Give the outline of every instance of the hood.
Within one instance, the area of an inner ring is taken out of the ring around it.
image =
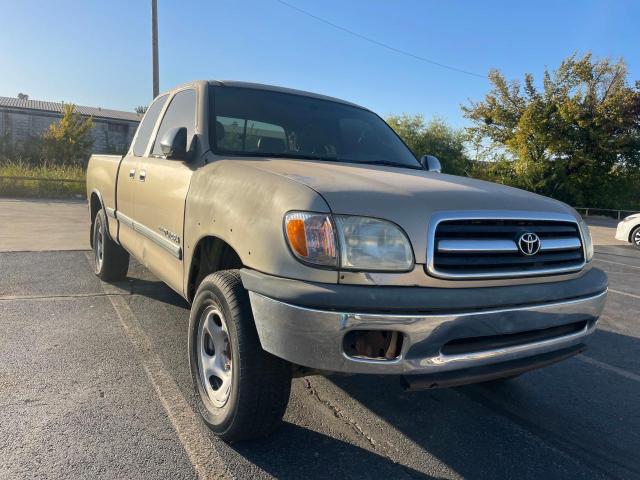
[[[556,200],[514,188],[469,178],[411,169],[383,166],[282,159],[268,159],[250,162],[253,167],[289,178],[313,189],[325,199],[333,213],[376,217],[390,220],[401,226],[411,238],[417,263],[424,263],[425,258],[427,225],[432,214],[443,211],[494,211],[499,210],[569,214],[575,218],[573,209]]]

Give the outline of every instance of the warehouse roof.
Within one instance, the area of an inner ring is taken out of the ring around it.
[[[61,102],[52,102],[36,100],[23,99],[12,97],[4,97],[0,96],[0,107],[24,110],[40,111],[58,113],[62,113],[64,104]],[[97,118],[133,121],[140,121],[142,116],[134,112],[128,112],[101,108],[99,107],[91,107],[75,105],[76,111],[82,115],[91,116]]]

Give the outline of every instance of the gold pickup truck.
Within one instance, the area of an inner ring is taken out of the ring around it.
[[[417,158],[381,118],[365,108],[340,100],[305,92],[242,82],[196,81],[159,95],[148,109],[125,157],[94,155],[88,164],[87,183],[96,274],[106,282],[124,279],[132,255],[191,304],[188,338],[188,354],[198,406],[206,425],[228,442],[268,434],[278,425],[287,405],[292,376],[336,373],[397,375],[406,389],[423,389],[506,379],[580,353],[603,308],[607,289],[607,275],[592,266],[593,250],[589,230],[575,210],[562,203],[523,191],[472,179],[442,174],[435,157]]]

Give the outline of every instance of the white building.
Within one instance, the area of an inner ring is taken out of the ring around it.
[[[8,133],[12,143],[16,145],[27,140],[31,137],[40,136],[46,131],[50,124],[58,121],[62,116],[64,103],[29,100],[25,94],[18,98],[10,97],[0,97],[0,135]],[[128,112],[76,105],[76,112],[85,117],[93,117],[93,124],[92,135],[94,139],[92,153],[122,153],[126,151],[134,135],[139,122],[142,117],[134,112]]]

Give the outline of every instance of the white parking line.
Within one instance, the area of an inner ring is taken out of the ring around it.
[[[32,300],[43,300],[71,298],[83,298],[102,297],[110,295],[131,295],[127,292],[113,293],[108,293],[102,292],[100,293],[88,293],[66,294],[40,295],[6,295],[0,296],[0,301]]]
[[[609,288],[608,291],[616,294],[627,296],[638,299],[640,299],[640,295],[637,295],[626,292],[621,291]]]
[[[625,378],[635,381],[640,382],[640,375],[628,371],[624,369],[619,368],[597,360],[591,357],[582,354],[575,357],[579,360],[592,365],[596,366],[600,368],[617,374]]]
[[[200,479],[224,479],[232,477],[220,459],[220,455],[211,439],[211,435],[181,392],[172,376],[166,370],[162,361],[158,355],[154,353],[154,347],[124,298],[119,295],[111,295],[106,284],[102,284],[103,289],[107,295],[128,338],[134,347],[146,374],[158,397],[195,471]],[[88,254],[89,262],[93,261]]]
[[[639,269],[640,269],[640,266],[630,265],[620,262],[611,261],[609,260],[605,260],[597,258],[594,258],[595,261],[606,263],[619,265],[630,268]]]

